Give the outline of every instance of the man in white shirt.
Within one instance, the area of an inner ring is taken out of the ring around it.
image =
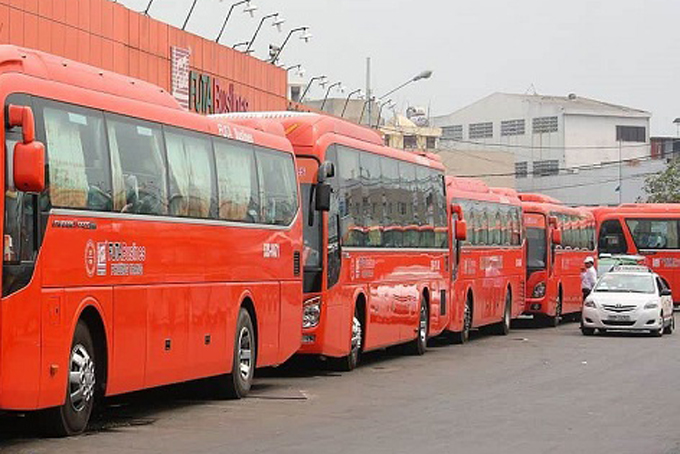
[[[594,260],[592,256],[588,256],[584,261],[585,270],[581,274],[581,285],[582,289],[583,301],[589,295],[596,283],[597,279],[597,274],[596,270],[594,266]]]

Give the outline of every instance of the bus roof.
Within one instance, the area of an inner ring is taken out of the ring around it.
[[[183,109],[172,95],[160,87],[144,81],[115,73],[40,51],[9,45],[0,45],[0,73],[19,73],[42,79],[114,95],[125,98],[141,101],[179,110]]]
[[[519,193],[518,197],[524,202],[546,203],[556,205],[563,205],[563,203],[557,199],[543,194],[537,193]]]
[[[619,215],[626,216],[633,215],[637,217],[667,217],[670,215],[674,217],[680,217],[680,203],[666,203],[662,204],[648,203],[629,203],[616,206],[610,206],[588,207],[587,209],[591,211],[597,219],[608,217],[615,217]]]
[[[343,138],[348,146],[382,155],[444,170],[440,157],[431,153],[399,150],[385,146],[382,137],[375,130],[335,117],[315,113],[303,112],[247,112],[245,113],[233,113],[217,115],[213,117],[224,118],[232,122],[256,128],[263,127],[268,124],[275,123],[282,125],[288,139],[298,153],[315,155],[325,151],[325,145],[337,142],[333,139],[323,141],[329,137]]]
[[[583,216],[592,219],[593,216],[591,211],[582,207],[573,207],[565,205],[561,201],[549,196],[537,193],[518,193],[519,198],[522,202],[522,206],[525,212],[536,212],[548,215],[554,213],[558,213]]]
[[[506,188],[490,188],[483,180],[472,178],[464,177],[446,176],[447,197],[449,201],[455,198],[464,198],[470,200],[474,200],[494,202],[508,204],[519,205],[520,201],[512,189]]]

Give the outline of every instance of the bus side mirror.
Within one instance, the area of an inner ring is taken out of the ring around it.
[[[318,170],[317,179],[318,183],[324,183],[327,179],[335,176],[335,167],[333,162],[327,161],[320,165]]]
[[[455,239],[459,241],[465,241],[467,238],[467,224],[465,220],[458,220],[455,224]]]
[[[555,245],[561,245],[562,243],[562,231],[558,228],[556,228],[551,231],[551,240],[554,246]]]
[[[326,183],[319,183],[316,185],[315,196],[315,209],[318,211],[330,211],[330,207],[331,199],[332,189],[330,185]]]
[[[13,177],[15,187],[21,191],[38,193],[43,191],[45,187],[45,149],[44,144],[35,140],[35,122],[33,113],[31,108],[26,106],[22,106],[8,105],[8,123],[10,127],[20,126],[22,129],[22,142],[17,143],[14,148],[13,165]]]

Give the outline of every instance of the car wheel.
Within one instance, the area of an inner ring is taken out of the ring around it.
[[[655,337],[662,337],[665,331],[665,330],[663,318],[662,316],[660,319],[660,328],[652,331],[652,335]]]
[[[672,313],[669,325],[665,328],[664,333],[669,335],[673,333],[675,326],[675,321],[674,316]]]
[[[44,411],[43,417],[44,431],[51,436],[68,436],[80,434],[85,431],[94,407],[97,385],[96,376],[97,360],[93,341],[86,322],[80,321],[76,326],[69,359],[69,372],[66,391],[66,401],[62,406]]]
[[[587,336],[591,336],[594,335],[595,331],[595,329],[593,328],[581,327],[581,331],[583,335]]]
[[[599,333],[603,335],[607,334],[607,329],[600,328],[599,330],[598,328]]]

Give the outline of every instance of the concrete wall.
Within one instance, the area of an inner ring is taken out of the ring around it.
[[[510,153],[502,151],[486,150],[487,151],[477,150],[449,149],[439,148],[435,150],[429,150],[440,156],[446,168],[446,174],[456,176],[469,176],[476,177],[484,181],[491,186],[515,188],[514,167],[514,156]],[[498,176],[492,176],[496,174],[501,174]]]

